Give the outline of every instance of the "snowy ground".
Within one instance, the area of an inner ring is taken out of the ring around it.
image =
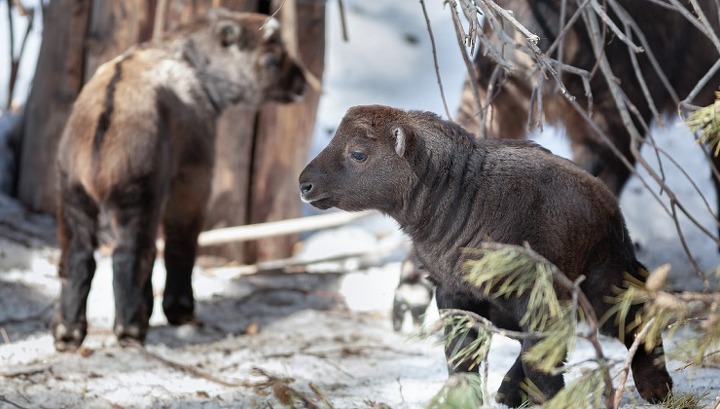
[[[403,333],[393,333],[388,312],[399,273],[400,250],[346,274],[261,274],[242,277],[201,264],[193,278],[203,327],[168,327],[157,302],[146,349],[156,356],[197,369],[218,379],[183,371],[136,350],[119,348],[110,332],[113,314],[109,257],[98,253],[98,268],[89,302],[88,314],[91,330],[81,354],[55,354],[47,325],[59,286],[56,274],[57,251],[52,244],[52,220],[29,214],[7,198],[0,197],[0,408],[146,408],[280,407],[279,402],[265,392],[237,384],[263,380],[250,371],[255,366],[277,375],[295,378],[290,386],[311,397],[310,382],[337,408],[363,408],[380,401],[394,408],[422,408],[447,378],[443,353],[433,340],[420,340],[407,324]],[[423,16],[418,2],[346,1],[351,43],[341,42],[336,2],[328,2],[328,56],[324,96],[321,103],[314,151],[325,145],[344,112],[350,105],[376,103],[442,112]],[[640,186],[638,180],[631,181],[621,202],[642,261],[651,267],[670,262],[673,267],[672,284],[677,288],[697,287],[671,222]],[[403,239],[392,221],[379,217],[307,237],[303,251],[308,256],[341,248],[375,249]],[[428,2],[436,35],[447,97],[454,113],[462,81],[462,69],[448,16],[439,2]],[[668,363],[677,393],[688,392],[702,397],[702,407],[712,407],[720,396],[720,368],[685,368],[682,358]],[[686,165],[712,204],[714,199],[705,162],[685,131],[670,126],[658,133],[658,140]],[[490,355],[489,390],[494,391],[519,350],[515,342],[496,336]],[[694,229],[686,228],[689,244],[704,269],[714,269],[720,262],[713,244]],[[537,139],[559,154],[568,154],[563,137],[547,130]],[[618,342],[604,338],[603,347],[611,358],[622,359],[626,351]],[[672,186],[695,203],[685,181],[674,172],[667,176]],[[630,384],[623,407],[647,407],[634,391]],[[161,294],[164,272],[162,261],[157,262],[153,280],[157,294]],[[580,344],[570,360],[577,363],[588,357],[591,349]],[[583,370],[582,365],[565,376],[569,382]],[[701,220],[707,228],[714,228],[710,217]],[[430,321],[438,313],[430,311]],[[672,340],[667,350],[675,350]]]

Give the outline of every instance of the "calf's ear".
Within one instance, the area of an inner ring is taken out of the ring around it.
[[[395,150],[397,154],[401,157],[403,157],[405,152],[406,146],[406,133],[401,127],[397,126],[392,129],[393,135],[395,139]]]

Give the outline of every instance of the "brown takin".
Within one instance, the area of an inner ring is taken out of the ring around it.
[[[175,325],[194,320],[194,301],[191,278],[200,231],[209,194],[214,160],[216,119],[226,107],[236,104],[254,108],[267,101],[290,102],[300,99],[306,85],[302,71],[288,54],[281,41],[278,21],[265,15],[213,9],[203,18],[159,42],[139,45],[101,66],[85,86],[76,101],[61,138],[57,161],[59,175],[58,232],[61,249],[59,272],[62,283],[60,297],[51,328],[57,350],[73,350],[81,345],[87,330],[86,303],[96,265],[92,254],[97,245],[98,215],[104,213],[108,215],[115,241],[112,257],[115,312],[114,332],[121,342],[144,340],[153,306],[153,293],[150,279],[156,254],[155,239],[161,225],[165,235],[164,255],[167,277],[162,306],[168,321]]]
[[[646,134],[655,116],[652,111],[673,116],[678,110],[680,101],[690,96],[697,84],[703,84],[689,103],[704,107],[714,102],[714,93],[720,85],[720,71],[712,69],[720,58],[719,46],[698,28],[698,23],[658,2],[650,0],[619,0],[606,8],[607,14],[621,30],[628,24],[643,32],[644,41],[636,33],[630,38],[645,51],[638,53],[634,52],[605,25],[602,37],[604,41],[602,55],[608,59],[615,78],[632,107],[634,124],[642,135]],[[562,59],[563,63],[590,72],[589,89],[592,94],[592,123],[588,123],[558,91],[544,91],[542,99],[544,119],[549,123],[563,126],[570,140],[574,162],[603,181],[615,195],[619,195],[631,172],[593,127],[603,132],[632,165],[636,161],[631,151],[631,137],[623,122],[605,78],[597,68],[597,58],[589,34],[589,30],[582,18],[575,20],[560,42],[562,5],[566,5],[566,22],[576,13],[579,2],[559,0],[499,0],[499,5],[512,11],[515,18],[539,37],[538,47],[545,52],[555,43],[560,44],[548,57]],[[490,137],[524,139],[528,133],[528,121],[532,91],[537,84],[532,80],[532,60],[517,48],[504,46],[500,37],[486,20],[482,31],[491,39],[476,55],[475,65],[481,102],[490,104],[485,116],[485,123],[481,125],[475,111],[471,88],[467,83],[456,122],[478,135],[482,125]],[[581,76],[564,72],[561,80],[583,108],[591,107]],[[714,35],[720,35],[717,1],[700,1],[698,10],[689,10],[688,15],[693,18],[700,12],[713,17],[705,19]],[[513,65],[513,70],[508,72],[488,55],[488,46],[499,51],[502,58]],[[720,171],[720,156],[712,159],[713,168]],[[720,193],[720,178],[713,176],[716,191]],[[624,10],[625,18],[620,18],[615,8]],[[646,90],[638,79],[639,74],[644,78]],[[631,55],[638,57],[636,70]],[[709,73],[707,82],[700,81]],[[549,88],[553,87],[550,81],[545,81]],[[687,1],[681,1],[683,5],[691,6]]]
[[[598,316],[603,316],[612,306],[606,298],[622,287],[626,273],[644,282],[644,268],[637,258],[616,199],[603,183],[572,163],[531,142],[493,139],[479,140],[459,126],[428,112],[406,111],[384,106],[357,106],[347,112],[329,145],[310,162],[298,178],[302,200],[321,209],[335,207],[349,211],[376,209],[394,218],[413,241],[416,253],[436,287],[436,301],[439,309],[459,309],[474,312],[490,319],[498,326],[511,330],[530,330],[522,321],[528,302],[527,296],[492,298],[466,282],[463,264],[470,256],[461,249],[480,247],[485,240],[518,245],[525,243],[557,266],[572,280],[585,276],[581,286]],[[658,340],[658,346],[650,353],[641,348],[634,357],[632,367],[635,383],[641,396],[651,402],[661,401],[671,393],[672,381],[665,367],[662,340]],[[507,374],[498,392],[498,400],[509,406],[520,406],[524,400],[519,391],[521,382],[531,381],[543,395],[539,400],[552,398],[564,385],[563,375],[542,372],[523,360],[522,353]],[[611,318],[601,326],[604,333],[619,337],[619,328]],[[468,360],[449,367],[451,372],[468,372],[475,363]],[[643,305],[635,305],[628,315],[628,322],[632,321]],[[523,354],[537,341],[528,339],[522,343]],[[635,338],[629,334],[623,341],[628,348]],[[456,346],[449,346],[447,354]]]

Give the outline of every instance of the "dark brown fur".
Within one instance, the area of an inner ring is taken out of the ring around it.
[[[304,75],[282,46],[277,20],[261,14],[235,13],[216,8],[198,22],[158,43],[141,45],[100,67],[83,89],[74,105],[60,142],[57,161],[59,174],[58,233],[62,253],[59,268],[62,285],[52,330],[57,350],[73,350],[80,346],[87,332],[86,303],[95,268],[93,253],[97,245],[98,215],[103,211],[109,217],[116,244],[112,254],[116,314],[114,330],[120,340],[144,340],[153,306],[153,298],[150,278],[156,253],[155,242],[157,229],[163,226],[165,237],[164,255],[167,275],[162,308],[170,324],[180,324],[194,319],[194,302],[191,279],[197,244],[209,193],[214,156],[215,120],[222,110],[234,103],[256,108],[265,101],[289,102],[299,98],[305,86]]]
[[[383,106],[352,107],[342,121],[333,140],[303,171],[299,178],[302,200],[322,209],[334,207],[350,211],[377,209],[394,218],[412,239],[418,256],[436,285],[437,304],[440,309],[454,308],[472,311],[489,318],[499,326],[513,330],[529,330],[520,323],[528,302],[527,297],[486,299],[482,290],[465,283],[462,265],[468,255],[460,249],[478,247],[485,240],[511,244],[527,243],[537,252],[556,264],[572,281],[585,274],[581,287],[600,317],[611,307],[604,297],[614,295],[613,288],[622,286],[625,272],[642,281],[642,265],[636,260],[634,249],[615,198],[602,183],[569,161],[553,155],[533,142],[494,140],[478,141],[464,129],[429,112],[405,111]],[[651,354],[641,348],[631,364],[639,393],[647,400],[658,401],[669,395],[672,381],[665,368],[661,339],[659,345]],[[521,405],[520,384],[528,377],[548,399],[563,387],[563,377],[540,372],[518,357],[498,392],[498,400],[510,406]],[[617,337],[619,330],[612,319],[603,325],[603,331]],[[450,371],[471,371],[472,362],[466,361],[452,367]],[[522,350],[527,351],[534,343],[523,341]],[[628,335],[623,341],[629,348],[634,338]],[[636,306],[628,316],[631,321],[641,306]]]
[[[720,57],[718,51],[708,38],[681,14],[660,6],[649,0],[619,0],[619,4],[628,12],[649,42],[649,50],[653,53],[679,100],[685,99],[704,75]],[[482,103],[490,100],[491,106],[486,113],[486,127],[489,136],[501,138],[524,138],[528,132],[528,116],[531,92],[535,85],[528,74],[528,57],[511,47],[499,47],[500,41],[489,25],[485,24],[484,31],[495,47],[501,50],[504,58],[516,65],[517,71],[506,73],[481,49],[475,60]],[[542,101],[545,118],[548,122],[563,125],[570,139],[574,161],[584,169],[603,180],[616,196],[620,193],[630,174],[629,170],[592,128],[556,89],[552,80],[548,80]],[[565,37],[563,51],[563,62],[593,73],[590,82],[593,100],[593,121],[609,138],[627,160],[634,165],[635,161],[630,149],[630,136],[623,124],[605,79],[598,68],[594,52],[583,19],[579,18]],[[642,119],[634,121],[641,133],[650,126],[653,116],[649,103],[643,93],[632,64],[627,45],[619,39],[606,26],[604,51],[620,86],[637,110]],[[531,31],[540,37],[539,47],[546,51],[560,33],[560,0],[503,0],[498,2],[503,7],[512,10],[515,17]],[[676,115],[679,101],[673,98],[661,81],[645,52],[637,54],[641,71],[658,111],[668,115]],[[466,85],[457,122],[472,132],[478,133],[481,125],[474,111],[471,89]],[[583,108],[589,106],[581,80],[577,75],[566,73],[561,77],[569,90]],[[711,104],[720,82],[720,73],[716,73],[691,103],[702,106]],[[720,34],[717,3],[710,1],[700,1],[704,11],[716,33]],[[576,1],[567,1],[566,21],[577,9]],[[607,12],[622,30],[623,25],[608,6]],[[490,83],[496,69],[499,75],[497,83]],[[720,158],[714,157],[714,167],[720,170]],[[713,176],[716,188],[720,193],[720,181]],[[632,41],[642,46],[636,34]],[[492,95],[486,95],[491,87],[495,90]],[[557,50],[550,57],[558,58]],[[682,1],[690,9],[689,3]]]

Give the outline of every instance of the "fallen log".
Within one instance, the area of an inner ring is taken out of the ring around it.
[[[367,217],[380,214],[374,211],[352,213],[344,212],[339,212],[292,219],[232,227],[209,230],[201,233],[198,239],[198,245],[202,247],[237,242],[254,240],[321,229],[343,225]],[[164,240],[159,239],[156,243],[159,252],[164,249]]]

